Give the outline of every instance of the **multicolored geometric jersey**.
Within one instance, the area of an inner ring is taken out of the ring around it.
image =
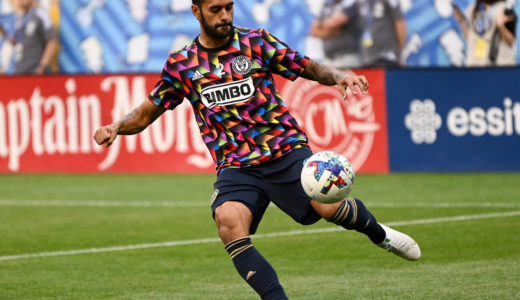
[[[208,49],[202,46],[197,37],[182,49],[172,53],[165,65],[160,79],[148,98],[156,104],[172,110],[186,98],[190,101],[203,139],[217,165],[217,170],[232,167],[242,167],[258,164],[281,156],[308,143],[307,137],[295,119],[291,116],[274,83],[272,72],[292,80],[302,74],[308,63],[308,58],[289,47],[265,30],[235,27],[228,43],[218,48]]]

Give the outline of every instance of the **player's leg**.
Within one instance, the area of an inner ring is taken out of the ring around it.
[[[331,204],[323,204],[314,200],[311,200],[311,205],[321,217],[328,221],[341,226],[349,230],[354,230],[366,234],[372,242],[378,244],[384,241],[385,235],[385,231],[377,222],[375,218],[371,213],[359,199],[349,198],[339,202]]]
[[[408,260],[416,260],[420,258],[421,254],[418,244],[409,236],[377,222],[376,218],[372,214],[366,207],[361,200],[354,198],[349,198],[337,203],[331,204],[323,204],[311,199],[311,205],[318,214],[327,220],[349,230],[354,230],[366,234],[372,242],[384,249]]]
[[[420,256],[420,250],[416,242],[408,236],[378,223],[371,213],[359,199],[348,199],[332,204],[324,204],[309,199],[301,184],[300,176],[304,160],[313,154],[309,148],[300,148],[293,151],[283,158],[278,160],[277,169],[271,169],[269,173],[265,174],[269,199],[296,221],[305,225],[313,224],[321,218],[325,219],[350,230],[356,230],[365,234],[377,245],[402,257],[411,260],[417,260]]]
[[[243,203],[236,201],[226,201],[215,209],[215,220],[218,230],[219,237],[226,246],[230,242],[239,238],[249,236],[249,231],[252,221],[252,215],[250,211]]]
[[[296,221],[305,225],[314,224],[320,217],[350,230],[356,230],[365,234],[377,245],[406,259],[415,260],[420,257],[420,250],[416,242],[408,236],[378,223],[371,213],[359,199],[351,198],[332,204],[324,204],[309,199],[301,184],[300,176],[304,160],[313,154],[309,148],[300,148],[293,151],[283,158],[278,160],[277,169],[272,169],[266,176],[268,198]]]
[[[235,267],[242,278],[260,295],[262,299],[288,299],[278,279],[276,272],[269,263],[257,250],[252,243],[249,234],[253,218],[252,213],[248,207],[241,202],[235,201],[227,201],[216,207],[214,215],[219,235],[224,244],[227,251],[231,257]]]
[[[372,214],[359,199],[350,198],[331,204],[324,204],[311,199],[311,205],[321,217],[346,229],[353,230],[363,233],[375,244],[379,244],[384,241],[386,234],[384,228],[380,225]]]

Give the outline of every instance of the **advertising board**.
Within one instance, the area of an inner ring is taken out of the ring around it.
[[[137,172],[156,173],[213,173],[215,169],[214,163],[201,137],[190,106],[187,101],[172,111],[166,112],[148,128],[139,134],[132,136],[119,136],[111,147],[105,148],[96,145],[92,137],[97,127],[119,120],[145,99],[157,81],[158,75],[141,74],[137,75],[97,75],[0,77],[2,92],[0,96],[0,172],[45,173],[83,173],[104,172],[127,173]],[[366,76],[373,84],[370,94],[343,101],[336,87],[323,87],[303,79],[293,82],[278,78],[280,92],[295,115],[314,142],[312,146],[315,151],[330,150],[341,152],[353,160],[354,168],[362,172],[388,172],[387,143],[383,70],[370,70]]]
[[[516,68],[488,69],[458,69],[388,70],[386,74],[388,114],[388,123],[390,158],[390,171],[520,171],[520,91],[519,87],[520,69]]]

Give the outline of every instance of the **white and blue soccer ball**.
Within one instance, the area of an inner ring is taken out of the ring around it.
[[[344,156],[338,153],[330,151],[323,151],[314,154],[305,161],[301,174],[301,183],[307,195],[315,200],[319,202],[328,204],[337,202],[343,200],[350,192],[353,186],[355,177],[354,172],[350,163]]]

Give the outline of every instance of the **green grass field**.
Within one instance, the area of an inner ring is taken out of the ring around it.
[[[0,299],[257,299],[256,295],[236,272],[217,235],[209,206],[214,176],[176,175],[0,175]],[[417,262],[405,261],[372,245],[366,237],[356,232],[343,231],[325,222],[306,227],[297,224],[273,206],[269,208],[252,242],[276,269],[289,297],[297,299],[518,299],[520,278],[520,173],[504,174],[418,174],[358,175],[352,195],[361,198],[380,221],[413,236],[421,246],[423,257]]]

